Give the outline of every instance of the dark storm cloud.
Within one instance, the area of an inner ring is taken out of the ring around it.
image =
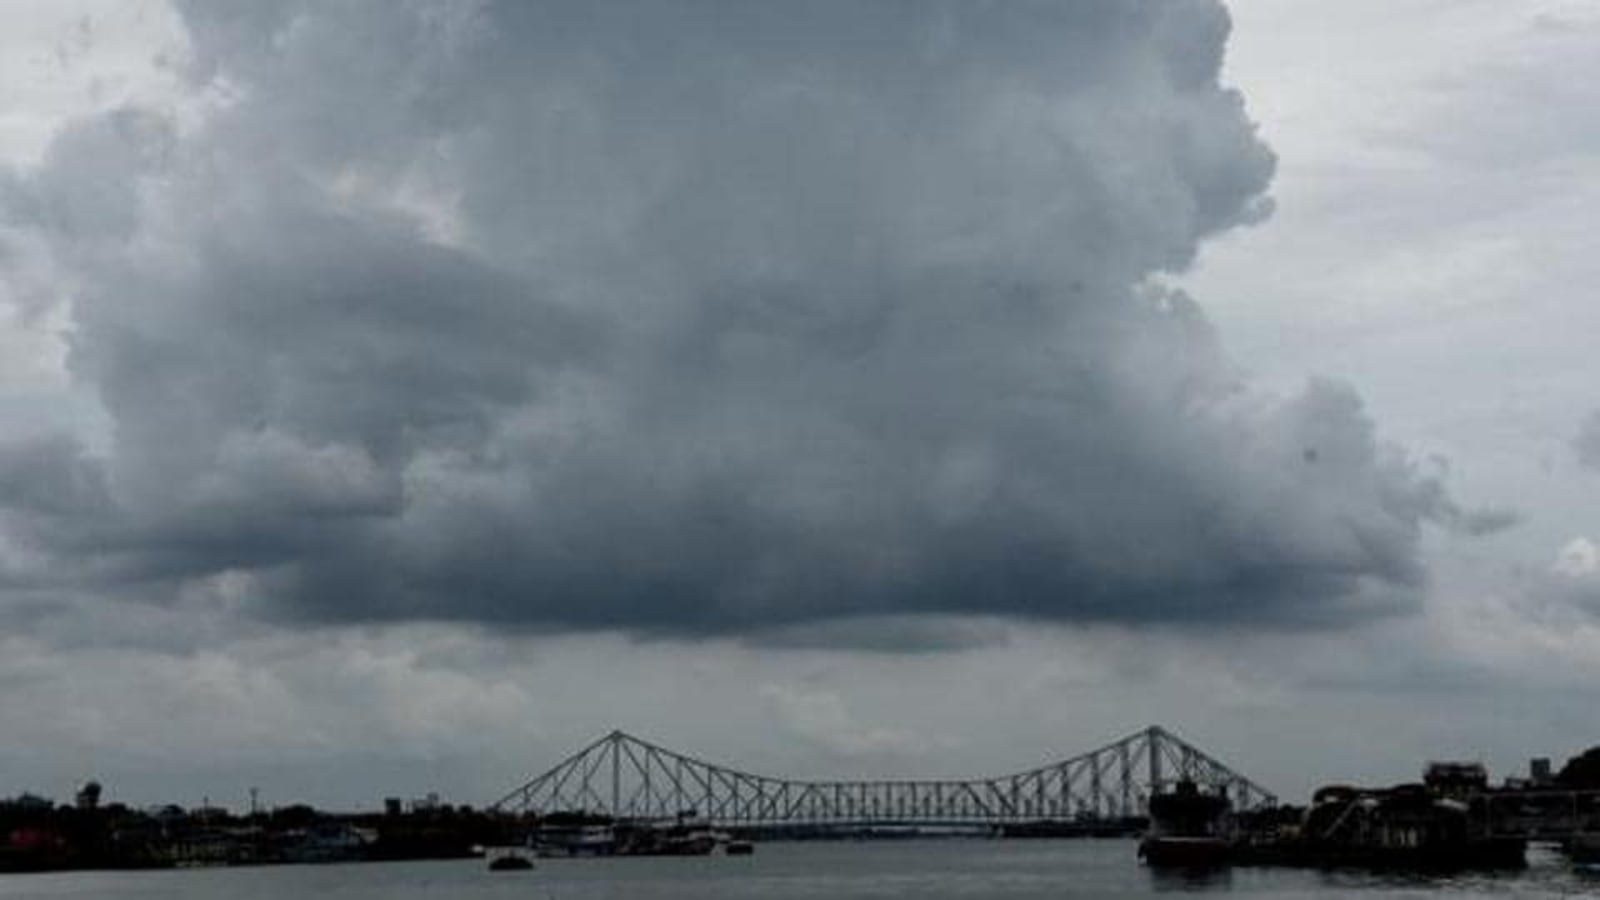
[[[1205,235],[1261,218],[1273,163],[1234,93],[1217,85],[1228,19],[1216,2],[934,3],[350,3],[183,3],[205,115],[197,124],[128,111],[68,128],[40,168],[5,181],[8,219],[47,236],[74,290],[71,369],[104,400],[114,435],[92,472],[77,449],[0,468],[0,496],[23,514],[41,502],[25,485],[64,482],[72,509],[6,536],[47,571],[93,573],[107,595],[212,586],[257,615],[320,621],[457,618],[533,628],[753,634],[814,644],[844,620],[895,624],[878,646],[969,641],[968,633],[908,624],[911,615],[1002,615],[1052,620],[1331,623],[1404,609],[1424,577],[1417,546],[1424,521],[1472,533],[1504,523],[1458,507],[1400,451],[1382,445],[1351,388],[1318,380],[1288,399],[1262,399],[1236,383],[1198,306],[1146,279],[1188,265]]]

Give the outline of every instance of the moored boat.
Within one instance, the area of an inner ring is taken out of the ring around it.
[[[588,815],[580,812],[551,814],[543,821],[530,837],[530,844],[538,856],[548,858],[563,857],[609,856],[617,852],[618,839],[616,826],[610,817]]]
[[[533,862],[515,848],[500,848],[493,850],[486,850],[485,855],[488,861],[487,866],[488,870],[493,872],[522,871],[530,870],[534,868]]]
[[[717,834],[705,820],[698,818],[691,810],[678,815],[675,819],[664,821],[642,821],[619,824],[616,837],[618,853],[622,855],[657,855],[684,856],[707,855],[713,852],[719,843]]]
[[[1149,802],[1150,826],[1139,846],[1139,855],[1150,867],[1209,868],[1230,863],[1233,848],[1231,804],[1225,792],[1204,792],[1191,780],[1177,782],[1172,791],[1153,795]]]

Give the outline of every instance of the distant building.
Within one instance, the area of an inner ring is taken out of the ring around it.
[[[47,798],[26,792],[16,797],[5,801],[4,804],[20,809],[33,811],[42,810],[50,810],[54,808],[54,803]]]
[[[1434,761],[1427,764],[1424,771],[1424,784],[1436,794],[1450,796],[1473,793],[1485,790],[1488,785],[1488,774],[1486,766],[1482,762],[1472,761]]]
[[[1538,757],[1530,760],[1530,780],[1536,787],[1550,784],[1553,780],[1552,765],[1549,757]]]
[[[97,781],[89,781],[79,790],[76,796],[76,805],[81,810],[92,811],[98,808],[102,792],[102,787]]]

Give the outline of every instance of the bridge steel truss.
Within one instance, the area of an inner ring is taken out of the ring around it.
[[[1143,815],[1148,795],[1186,779],[1208,789],[1227,790],[1237,810],[1275,806],[1275,796],[1162,727],[1152,726],[1085,754],[1006,776],[965,780],[813,781],[761,776],[701,760],[614,730],[500,799],[495,810],[536,815],[570,811],[637,819],[667,819],[690,812],[720,826],[862,826],[882,824],[996,825],[1049,821],[1086,821],[1124,819]]]

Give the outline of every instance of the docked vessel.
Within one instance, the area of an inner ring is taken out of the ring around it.
[[[1149,802],[1150,825],[1139,846],[1139,855],[1150,867],[1206,868],[1224,865],[1231,860],[1234,841],[1231,803],[1225,792],[1205,792],[1191,780],[1177,782],[1172,791],[1153,795]]]
[[[550,814],[530,835],[529,842],[535,853],[542,858],[573,857],[672,855],[708,855],[719,845],[719,836],[705,819],[697,817],[691,810],[670,819],[618,819],[575,812]]]
[[[548,858],[561,857],[610,856],[617,852],[617,827],[611,818],[574,813],[553,813],[544,819],[530,837],[530,844],[538,856]]]
[[[692,811],[681,814],[674,819],[665,821],[646,821],[621,824],[617,830],[617,852],[626,855],[669,855],[682,856],[705,855],[711,854],[718,844],[718,835],[706,821],[696,817]]]

